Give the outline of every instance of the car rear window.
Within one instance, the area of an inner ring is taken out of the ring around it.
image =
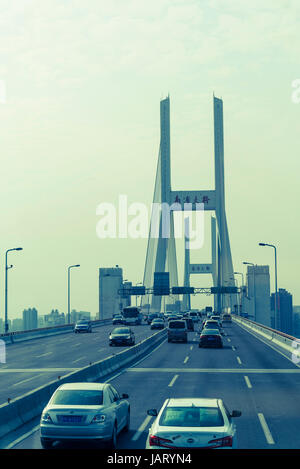
[[[130,330],[126,328],[118,328],[114,329],[112,333],[115,334],[129,334],[130,332]]]
[[[98,390],[58,390],[51,401],[51,404],[60,405],[103,405],[103,392]]]
[[[224,426],[224,420],[221,412],[218,407],[166,407],[159,421],[159,425],[163,426],[194,427],[211,427]]]
[[[201,335],[220,335],[219,330],[209,328],[209,331],[208,329],[204,329],[201,333]]]
[[[169,324],[169,328],[172,329],[185,329],[186,325],[184,321],[170,321]]]

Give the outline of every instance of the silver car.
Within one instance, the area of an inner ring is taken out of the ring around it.
[[[94,440],[100,442],[106,442],[107,446],[112,449],[116,448],[117,440],[117,435],[123,430],[128,432],[130,423],[130,407],[127,393],[120,396],[116,389],[109,383],[84,383],[66,383],[57,388],[46,407],[43,410],[40,423],[40,438],[42,447],[46,449],[50,449],[55,441],[78,440]]]
[[[203,398],[172,398],[165,401],[159,413],[156,409],[151,409],[147,411],[148,415],[157,417],[150,428],[146,443],[146,449],[151,449],[176,448],[180,449],[203,448],[214,448],[231,449],[237,447],[236,427],[232,419],[241,415],[241,412],[235,410],[230,413],[225,406],[221,399]]]

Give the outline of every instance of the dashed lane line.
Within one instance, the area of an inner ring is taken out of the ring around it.
[[[149,423],[152,418],[153,417],[148,415],[138,429],[134,435],[133,434],[132,441],[134,441],[138,440],[141,435],[144,431],[146,427]]]
[[[275,444],[275,443],[264,416],[262,413],[258,413],[258,417],[264,433],[266,439],[268,444],[272,445]]]
[[[244,376],[245,381],[248,388],[251,389],[252,387],[252,385],[250,381],[248,376]]]
[[[172,379],[168,385],[168,387],[172,387],[177,379],[179,375],[175,375]]]

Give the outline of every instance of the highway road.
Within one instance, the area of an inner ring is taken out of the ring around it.
[[[147,409],[161,407],[165,399],[172,397],[218,397],[223,399],[228,408],[242,411],[242,416],[236,419],[238,438],[238,449],[295,449],[300,447],[300,368],[289,359],[237,325],[238,324],[225,325],[224,349],[198,349],[198,335],[190,331],[188,344],[180,344],[164,342],[144,359],[109,380],[122,393],[128,393],[131,406],[131,428],[129,432],[120,435],[118,441],[118,449],[133,449],[144,448],[149,427],[154,418],[146,414]],[[17,449],[31,449],[40,448],[39,431],[37,426],[10,446]],[[64,358],[60,360],[66,367],[67,363]],[[88,444],[82,443],[83,449]],[[79,337],[79,341],[87,338]]]
[[[111,324],[102,326],[95,327],[91,333],[68,333],[42,338],[33,339],[26,341],[7,345],[6,360],[6,364],[0,364],[0,404],[7,402],[8,398],[12,399],[20,396],[55,379],[59,376],[63,376],[71,372],[126,349],[128,347],[110,347],[108,343],[109,333],[116,327]],[[147,324],[138,326],[132,326],[137,343],[155,332]]]

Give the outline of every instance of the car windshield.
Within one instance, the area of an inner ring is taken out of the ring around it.
[[[155,319],[152,321],[156,323],[157,322],[159,322],[160,323],[164,321],[161,319]]]
[[[58,390],[53,397],[51,404],[60,405],[103,405],[103,392],[98,390]]]
[[[112,333],[113,334],[129,334],[130,332],[131,331],[127,328],[117,328],[113,330]]]
[[[76,323],[78,324],[84,324],[85,325],[89,323],[89,321],[87,320],[81,320]]]
[[[159,425],[164,426],[189,427],[211,427],[224,426],[224,421],[220,409],[216,407],[167,407],[164,411],[159,421]]]
[[[174,328],[175,329],[184,329],[185,327],[185,322],[183,321],[170,321],[169,326],[170,329]]]

